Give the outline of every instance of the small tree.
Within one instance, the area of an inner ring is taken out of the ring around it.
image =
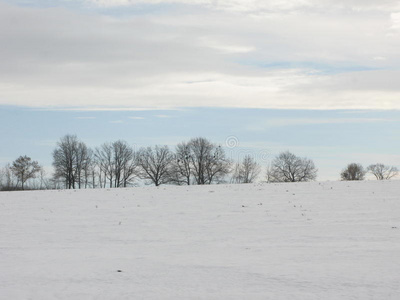
[[[54,178],[57,179],[63,178],[66,188],[71,189],[75,189],[75,184],[77,181],[77,176],[79,164],[78,163],[80,160],[78,156],[79,154],[79,146],[80,142],[76,135],[66,135],[61,138],[53,152],[53,164],[55,171]]]
[[[190,144],[183,142],[176,146],[175,151],[175,156],[172,162],[171,166],[170,177],[171,183],[174,183],[178,185],[189,185],[191,184],[193,169],[191,162],[191,157],[192,153],[191,149]]]
[[[138,155],[138,166],[140,167],[141,171],[139,176],[143,179],[148,180],[152,183],[158,186],[162,184],[169,183],[171,178],[170,171],[171,166],[174,156],[171,152],[167,146],[157,146],[153,147],[149,147],[140,149]]]
[[[0,169],[0,186],[1,190],[7,190],[9,191],[15,189],[17,183],[16,182],[17,179],[16,178],[11,169],[11,166],[8,162],[4,168]]]
[[[361,164],[355,163],[349,163],[346,168],[342,170],[341,175],[341,180],[346,181],[353,181],[364,180],[365,178],[366,172]]]
[[[385,165],[380,163],[376,163],[378,164],[373,164],[369,166],[368,165],[367,171],[371,172],[376,178],[378,180],[388,180],[398,175],[399,173],[399,169],[398,171],[397,167]]]
[[[41,190],[45,189],[49,189],[50,187],[50,180],[45,176],[47,175],[45,170],[42,167],[39,172],[39,189]]]
[[[232,178],[232,183],[252,183],[255,181],[258,176],[260,172],[260,167],[258,163],[249,155],[246,155],[241,163],[237,163],[234,169],[234,170]]]
[[[106,186],[106,180],[108,179],[110,187],[126,187],[131,184],[132,184],[138,172],[138,164],[137,155],[129,144],[121,139],[112,143],[107,143],[103,144],[98,148],[96,148],[94,156],[99,169],[99,180],[100,186]]]
[[[20,183],[21,181],[21,188],[24,189],[24,185],[27,180],[36,177],[36,175],[41,169],[37,161],[32,161],[31,157],[25,156],[21,156],[15,160],[12,164],[11,169],[13,173],[17,178]]]
[[[271,163],[271,164],[267,170],[267,180],[270,182],[295,182],[312,181],[316,179],[318,170],[315,166],[313,161],[307,158],[300,158],[293,154],[288,151],[279,154]]]
[[[222,183],[230,171],[232,162],[227,158],[224,150],[222,147],[211,142],[205,138],[199,137],[190,140],[188,144],[190,149],[190,156],[189,156],[191,168],[195,183],[199,185],[218,183]]]

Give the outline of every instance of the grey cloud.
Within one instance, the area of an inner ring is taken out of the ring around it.
[[[400,108],[398,99],[400,88],[398,81],[400,34],[393,26],[393,15],[385,9],[395,9],[395,1],[381,1],[378,6],[372,1],[335,2],[347,9],[360,7],[359,11],[344,13],[339,9],[320,13],[314,1],[273,1],[269,16],[232,12],[232,7],[242,7],[234,11],[247,12],[260,6],[262,12],[266,1],[249,1],[247,6],[241,1],[200,1],[196,4],[206,7],[201,10],[195,8],[120,18],[79,12],[60,8],[42,9],[0,4],[0,104],[8,104],[51,107],[78,107],[98,109],[169,108],[196,106],[287,108],[381,108],[381,102],[385,103],[384,108]],[[323,1],[319,5],[332,6],[334,1]],[[359,67],[374,70],[360,72]],[[285,13],[288,8],[296,13]],[[174,2],[188,4],[184,0]]]

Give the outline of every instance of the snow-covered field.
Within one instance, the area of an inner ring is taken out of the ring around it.
[[[275,299],[319,299],[359,299],[400,300],[400,181],[382,182],[370,181],[366,182],[335,182],[288,184],[265,184],[177,187],[171,186],[100,190],[19,192],[0,192],[0,299]]]

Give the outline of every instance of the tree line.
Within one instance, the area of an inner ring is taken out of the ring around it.
[[[348,181],[356,181],[365,179],[367,173],[371,173],[377,180],[389,180],[397,176],[398,176],[399,172],[398,168],[394,166],[391,166],[380,163],[372,164],[365,168],[359,163],[350,163],[342,170],[341,174],[341,180]]]
[[[75,135],[65,135],[58,142],[52,154],[54,173],[50,179],[43,179],[40,188],[61,188],[70,189],[93,188],[113,188],[133,186],[141,182],[158,186],[162,184],[191,185],[217,184],[230,182],[241,183],[253,183],[259,173],[260,166],[252,157],[246,156],[242,162],[234,163],[226,154],[222,147],[205,138],[199,137],[180,143],[172,151],[168,146],[158,145],[151,147],[142,147],[137,151],[126,142],[121,140],[109,143],[105,143],[93,149],[90,148]],[[0,171],[0,186],[4,189],[24,189],[24,183],[29,179],[40,178],[45,170],[34,160],[34,169],[27,160],[21,169],[30,169],[28,176],[16,171],[15,165],[19,159],[5,167]],[[232,173],[234,164],[236,171]],[[38,188],[37,181],[34,188]]]
[[[0,170],[0,188],[4,190],[25,189],[28,181],[30,182],[29,189],[54,189],[115,188],[133,186],[141,182],[158,186],[163,184],[186,185],[199,185],[229,183],[252,183],[261,178],[262,167],[251,155],[247,155],[239,161],[235,162],[227,156],[223,147],[203,137],[198,137],[179,143],[173,150],[165,145],[158,145],[150,147],[143,147],[137,150],[130,146],[126,141],[120,140],[103,144],[93,149],[89,147],[75,135],[65,135],[58,142],[52,153],[54,173],[49,178],[39,163],[26,156],[21,156]],[[287,150],[281,153],[274,158],[266,169],[265,182],[300,182],[316,180],[318,171],[312,159],[299,157]],[[380,164],[370,165],[366,170],[359,164],[352,163],[341,171],[341,180],[362,180],[369,171],[379,180],[390,179],[398,175],[398,168]]]

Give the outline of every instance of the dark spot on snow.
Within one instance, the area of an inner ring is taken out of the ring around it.
[[[122,270],[117,270],[117,272],[122,272]]]

